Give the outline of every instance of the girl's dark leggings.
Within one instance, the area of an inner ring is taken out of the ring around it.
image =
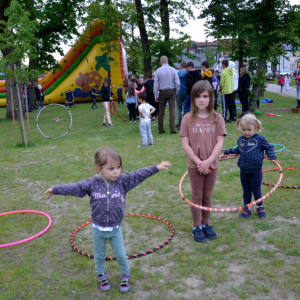
[[[136,104],[134,103],[129,103],[128,105],[129,113],[129,117],[131,122],[132,120],[135,121],[136,119],[136,107],[135,109]]]
[[[261,189],[262,175],[262,171],[261,169],[258,171],[254,173],[248,173],[244,172],[241,168],[240,173],[240,178],[243,190],[243,192],[244,206],[251,203],[252,193],[254,196],[255,200],[256,200],[262,197]],[[256,205],[258,206],[262,206],[262,202],[261,202]]]

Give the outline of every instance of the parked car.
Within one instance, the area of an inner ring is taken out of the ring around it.
[[[279,78],[280,75],[286,75],[288,72],[290,75],[290,71],[286,69],[280,69],[280,70],[275,72],[276,77]]]
[[[293,74],[294,78],[298,73],[298,72],[300,69],[299,67],[298,69],[294,69]]]

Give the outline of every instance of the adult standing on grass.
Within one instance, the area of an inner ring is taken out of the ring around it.
[[[155,101],[154,92],[153,94],[154,81],[152,72],[151,71],[147,73],[146,77],[146,81],[144,84],[144,90],[146,93],[147,99],[147,103],[148,103],[155,108],[155,110],[152,114],[152,120],[155,120],[157,117],[159,109],[159,103]]]
[[[171,134],[176,134],[175,127],[175,110],[176,94],[180,86],[179,78],[177,72],[174,68],[169,66],[167,56],[162,56],[160,59],[161,66],[156,72],[154,80],[154,87],[153,89],[155,97],[155,101],[159,102],[159,110],[158,123],[159,127],[158,130],[160,134],[165,132],[163,125],[164,121],[165,108],[167,103],[169,103],[169,125]]]
[[[104,79],[104,83],[101,89],[101,93],[103,106],[105,111],[104,113],[103,126],[106,127],[110,127],[114,128],[114,126],[112,123],[110,116],[110,101],[113,101],[113,99],[111,96],[111,88],[109,82],[110,84],[110,79],[111,78],[107,77]]]
[[[299,70],[297,75],[295,76],[296,88],[297,96],[297,100],[299,100],[300,86],[300,70]]]
[[[222,63],[223,72],[221,73],[220,88],[220,89],[222,100],[223,117],[225,122],[229,122],[231,123],[234,119],[234,113],[231,100],[232,95],[233,91],[233,74],[232,69],[228,67],[229,63],[229,61],[227,60],[223,60]],[[227,114],[227,109],[229,110],[230,118],[226,121]]]
[[[236,95],[238,88],[239,77],[238,73],[235,68],[235,62],[230,61],[229,64],[229,68],[233,69],[232,70],[233,78],[233,92],[231,96],[231,102],[233,110],[233,114],[234,113],[232,121],[237,121],[236,115],[236,106],[235,101]]]
[[[178,125],[177,123],[176,128],[178,128],[180,130],[182,118],[183,109],[187,94],[187,81],[186,77],[188,72],[186,69],[186,65],[188,65],[184,62],[182,62],[180,66],[180,70],[181,69],[178,73],[178,75],[180,82],[180,87],[177,93],[177,111],[178,117],[177,115],[178,121]]]
[[[195,70],[193,62],[188,62],[187,64],[187,68],[188,74],[186,75],[187,81],[187,95],[184,106],[184,115],[190,111],[191,107],[191,91],[193,86],[197,81],[202,80],[201,71]]]
[[[250,83],[251,79],[248,73],[248,69],[246,67],[242,67],[240,70],[240,74],[241,76],[239,80],[239,88],[238,86],[239,99],[242,105],[242,114],[238,117],[240,118],[244,116],[249,110],[249,106],[248,99],[250,88]]]
[[[289,88],[291,80],[291,76],[288,72],[285,77],[285,90],[288,91],[289,91]]]

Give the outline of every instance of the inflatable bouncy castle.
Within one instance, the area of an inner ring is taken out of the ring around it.
[[[45,98],[44,104],[53,103],[65,103],[65,91],[69,90],[73,92],[75,102],[91,101],[91,89],[96,85],[100,90],[105,77],[111,77],[111,84],[115,86],[112,90],[114,94],[113,97],[117,100],[117,89],[125,80],[125,75],[128,75],[126,56],[125,50],[122,44],[122,38],[115,41],[109,41],[107,36],[103,35],[102,30],[102,20],[95,20],[92,24],[91,29],[88,29],[86,33],[87,38],[80,37],[74,45],[60,61],[59,63],[63,70],[53,70],[48,73],[39,81],[44,90]],[[6,106],[6,84],[5,80],[0,80],[0,106]],[[106,52],[101,50],[103,43],[115,44],[120,51]]]

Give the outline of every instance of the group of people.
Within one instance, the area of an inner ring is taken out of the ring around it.
[[[121,276],[119,288],[123,292],[128,291],[130,287],[130,270],[124,245],[121,225],[125,214],[126,194],[143,181],[161,170],[166,170],[172,165],[167,161],[163,161],[159,164],[136,170],[126,174],[120,174],[123,169],[121,156],[112,148],[100,148],[94,156],[95,161],[96,175],[91,178],[75,183],[57,186],[48,189],[44,192],[49,198],[56,195],[83,197],[89,194],[90,200],[92,223],[92,233],[94,248],[94,260],[98,283],[101,290],[110,290],[110,284],[105,269],[106,244],[109,240],[120,268]],[[192,192],[192,203],[210,208],[212,204],[212,195],[218,172],[219,162],[219,155],[222,150],[224,138],[227,134],[226,128],[223,116],[215,110],[215,93],[210,80],[199,80],[192,87],[190,93],[190,110],[182,118],[180,134],[182,148],[186,155],[188,169]],[[225,150],[223,154],[240,154],[238,165],[240,169],[240,178],[243,191],[243,210],[240,216],[241,220],[251,217],[251,203],[252,193],[256,200],[262,197],[261,188],[263,157],[264,158],[265,151],[271,160],[276,160],[274,149],[265,138],[257,133],[261,128],[261,123],[252,113],[246,113],[236,124],[237,131],[241,131],[242,135],[237,141],[237,148]],[[158,82],[154,83],[154,97],[160,104],[159,122],[163,121],[163,115],[166,103],[169,102],[170,112],[174,112],[176,92],[180,82],[176,71],[163,61],[162,68],[158,73]],[[217,238],[217,235],[209,221],[210,211],[197,209],[191,205],[192,224],[192,234],[196,242],[206,242]],[[154,107],[146,102],[146,92],[138,92],[137,98],[140,105],[139,112],[142,119],[154,112]],[[257,214],[259,218],[266,218],[266,212],[262,201],[257,207]],[[222,95],[227,95],[224,90],[230,92],[232,87],[222,87],[222,77],[220,83]],[[164,74],[173,79],[171,86],[169,81],[160,81]],[[140,127],[146,134],[148,125],[144,124]],[[170,123],[171,130],[175,130],[173,117]],[[203,77],[207,75],[211,73],[206,72]]]
[[[289,91],[289,87],[291,82],[291,76],[288,72],[286,75],[281,74],[278,80],[278,83],[281,87],[281,92],[283,91],[283,87],[285,84],[285,90],[288,91]]]
[[[31,104],[31,91],[33,88],[31,83],[29,81],[28,83],[23,85],[23,93],[24,105],[25,113],[28,109],[28,112],[32,112],[30,102]],[[41,108],[43,108],[44,96],[44,90],[37,80],[34,84],[34,89],[36,97],[37,107],[37,111],[39,110],[39,106],[41,106]],[[26,91],[27,93],[27,104],[26,101]]]

